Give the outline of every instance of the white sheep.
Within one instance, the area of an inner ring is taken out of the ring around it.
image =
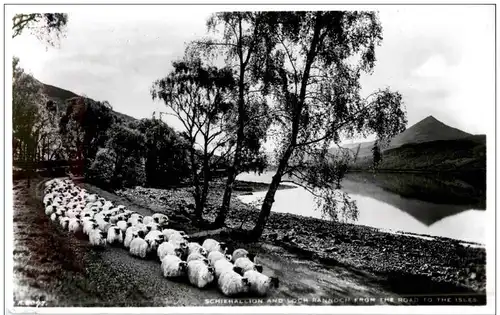
[[[158,224],[154,222],[150,222],[145,224],[147,229],[149,230],[147,231],[153,231],[158,230],[158,232],[160,228],[159,224]]]
[[[246,257],[241,257],[237,259],[236,260],[234,264],[235,266],[239,267],[245,272],[249,270],[255,270],[262,273],[263,267],[262,265],[253,263],[251,260]]]
[[[161,261],[161,267],[164,277],[169,278],[176,278],[181,277],[186,275],[187,267],[187,262],[183,261],[178,257],[174,255],[166,255]]]
[[[242,257],[246,257],[250,259],[251,261],[255,261],[254,260],[255,255],[251,254],[246,250],[241,248],[234,250],[232,254],[232,259],[230,260],[234,263],[238,258]]]
[[[93,246],[99,247],[103,246],[102,247],[106,245],[106,240],[104,232],[97,228],[95,228],[89,232],[89,243]]]
[[[154,230],[147,233],[144,239],[147,241],[150,240],[155,240],[160,239],[158,240],[163,241],[165,237],[164,236],[161,232],[157,230]]]
[[[96,202],[98,197],[96,196],[98,195],[92,194],[91,195],[87,195],[85,198],[85,201],[88,203],[92,203]]]
[[[54,196],[52,193],[48,193],[50,194],[46,194],[43,199],[43,203],[46,205],[48,205],[52,203]]]
[[[68,230],[73,233],[78,233],[82,231],[82,223],[80,219],[76,218],[69,219]]]
[[[130,242],[135,238],[131,237],[135,234],[137,237],[144,238],[144,232],[133,226],[130,226],[125,233],[125,238],[123,241],[123,245],[128,248],[129,246],[130,248]]]
[[[227,259],[225,255],[220,252],[216,251],[215,251],[208,253],[208,257],[207,257],[211,265],[215,265],[215,262],[222,259],[226,260]]]
[[[123,243],[124,247],[126,248],[130,248],[130,245],[133,239],[137,237],[140,237],[139,232],[139,231],[132,230],[130,227],[129,229],[127,229]]]
[[[242,274],[243,273],[241,269],[242,268],[236,267],[229,261],[225,259],[218,259],[213,265],[215,269],[215,277],[218,279],[222,273],[230,271],[234,271],[240,274]]]
[[[107,234],[107,243],[110,244],[122,244],[123,242],[123,236],[122,232],[120,228],[116,226],[112,226],[108,229]]]
[[[193,260],[199,260],[203,261],[207,264],[209,264],[209,263],[208,259],[204,256],[197,252],[190,253],[187,257],[186,261],[189,262]]]
[[[171,237],[171,238],[168,242],[181,249],[183,254],[182,253],[182,257],[183,257],[187,256],[188,248],[188,243],[185,239],[181,238],[178,239],[176,238]]]
[[[50,205],[45,208],[45,213],[48,217],[49,216],[53,213],[56,212],[57,207],[53,205]]]
[[[161,260],[166,256],[169,255],[174,255],[179,257],[180,258],[182,257],[183,253],[182,249],[169,242],[163,242],[158,246],[157,253],[158,258]]]
[[[174,234],[174,233],[178,233],[180,232],[174,229],[164,229],[163,231],[162,229],[162,233],[167,239],[168,241],[170,237],[170,236]]]
[[[185,239],[189,238],[185,232],[183,231],[178,231],[174,229],[165,229],[161,232],[167,237],[167,240],[170,240],[171,237],[175,235],[175,237],[179,238],[183,238]]]
[[[190,255],[194,253],[198,253],[206,257],[207,257],[208,253],[207,250],[198,243],[194,242],[190,242],[189,241],[188,246],[187,254]]]
[[[113,208],[113,203],[109,201],[106,201],[102,207],[104,210],[108,210],[112,208]]]
[[[94,218],[95,213],[93,211],[89,210],[85,210],[80,213],[80,215],[83,219],[87,218],[91,219]]]
[[[71,219],[71,218],[75,218],[76,216],[77,214],[78,216],[79,211],[78,213],[75,209],[71,209],[66,212],[66,216]]]
[[[213,282],[214,278],[214,271],[213,267],[209,267],[204,261],[200,260],[192,260],[187,263],[187,271],[189,282],[193,285],[201,289],[206,287],[208,285]]]
[[[59,216],[65,216],[66,210],[65,208],[61,207],[57,207],[57,209],[55,213]]]
[[[142,220],[142,216],[131,216],[128,220],[128,222],[132,223],[132,225],[136,225],[143,222]]]
[[[139,257],[144,259],[147,255],[148,247],[148,243],[143,239],[139,237],[135,237],[131,242],[130,245],[130,249],[129,251],[131,255]]]
[[[255,270],[249,270],[244,273],[244,277],[248,279],[250,283],[250,292],[254,293],[260,296],[265,296],[269,294],[273,289],[279,288],[279,279],[276,277],[269,277]]]
[[[68,228],[69,223],[70,219],[66,217],[60,217],[59,220],[60,225],[62,229],[67,230]]]
[[[120,229],[123,233],[125,233],[127,229],[128,228],[132,226],[132,224],[128,222],[127,222],[124,220],[120,221],[119,220],[116,224]]]
[[[203,243],[202,245],[209,253],[213,251],[218,251],[224,254],[226,253],[227,247],[225,243],[223,242],[219,242],[213,239],[206,239]]]
[[[169,217],[165,215],[160,213],[156,213],[152,215],[153,218],[156,223],[162,225],[167,225],[169,220],[168,218]]]
[[[143,223],[139,223],[135,225],[132,226],[134,226],[139,230],[137,231],[141,231],[145,234],[147,234],[149,231],[146,226],[147,225],[141,224]]]
[[[146,255],[149,255],[153,253],[157,253],[157,250],[159,246],[163,241],[160,238],[156,237],[157,238],[153,238],[145,239],[145,240],[148,245],[146,253]]]
[[[83,223],[83,230],[84,234],[89,235],[92,230],[99,227],[98,226],[94,219],[89,219],[91,220],[84,220]]]
[[[221,274],[218,279],[218,286],[222,293],[227,296],[233,296],[243,294],[248,292],[250,288],[250,283],[247,278],[243,277],[239,274],[233,271],[226,271]]]
[[[144,216],[142,222],[147,225],[148,224],[154,222],[154,220],[152,216]]]
[[[171,237],[168,237],[168,241],[170,241],[175,242],[180,244],[181,243],[185,243],[186,249],[188,245],[188,242],[186,238],[182,235],[179,233],[174,233],[169,236]]]

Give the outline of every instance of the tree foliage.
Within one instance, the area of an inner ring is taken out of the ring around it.
[[[27,29],[40,40],[45,42],[54,47],[62,35],[64,36],[66,27],[68,22],[68,15],[63,13],[33,13],[31,14],[16,14],[13,18],[13,24],[12,28],[13,32],[12,39],[22,34],[23,31]]]
[[[99,149],[89,168],[86,172],[86,178],[97,185],[112,189],[137,185],[143,185],[146,180],[145,163],[144,159],[145,145],[145,136],[133,125],[113,124],[107,132],[107,141],[104,148]]]
[[[108,137],[107,132],[114,122],[114,117],[111,110],[111,107],[108,102],[96,102],[88,98],[82,97],[75,97],[66,101],[66,111],[61,117],[59,122],[60,134],[63,140],[65,150],[69,160],[79,161],[81,167],[77,171],[81,174],[89,167],[96,155],[98,149],[104,147]]]
[[[165,123],[159,119],[154,118],[152,119],[143,119],[139,122],[138,128],[145,136],[145,163],[146,181],[147,185],[155,187],[165,187],[179,183],[189,176],[189,164],[187,159],[188,155],[189,143],[181,137],[171,128]]]
[[[13,60],[12,103],[13,143],[13,155],[14,161],[22,164],[22,167],[30,173],[34,170],[36,163],[42,160],[49,160],[53,158],[60,141],[57,135],[57,120],[54,114],[46,108],[47,99],[42,90],[42,85],[32,76],[24,71],[19,65],[19,59],[14,57]]]
[[[347,164],[342,158],[342,163],[332,162],[328,157],[328,150],[332,144],[360,135],[376,134],[379,139],[387,139],[403,130],[406,124],[401,95],[388,89],[380,90],[365,98],[361,98],[361,88],[359,80],[362,73],[370,73],[375,65],[375,47],[379,45],[382,39],[382,29],[376,12],[345,11],[313,12],[271,12],[273,24],[271,38],[276,44],[270,53],[271,57],[266,65],[269,69],[266,82],[275,100],[274,116],[277,127],[276,158],[278,165],[276,173],[264,200],[259,218],[253,232],[256,237],[261,235],[270,212],[278,185],[284,175],[293,175],[301,184],[329,191],[337,189],[330,180],[331,172],[311,172],[317,163],[329,163],[332,170],[342,176]],[[327,193],[323,201],[333,200]]]
[[[234,153],[231,157],[228,169],[227,179],[221,207],[215,223],[219,226],[223,225],[229,209],[234,181],[239,173],[250,170],[262,171],[266,164],[266,157],[261,148],[263,140],[270,125],[268,108],[262,83],[263,73],[261,68],[266,61],[269,50],[267,38],[270,32],[268,28],[271,24],[267,23],[268,15],[262,12],[220,12],[212,15],[207,22],[208,30],[216,35],[222,27],[220,36],[213,38],[208,38],[196,43],[197,47],[210,56],[223,56],[227,67],[234,69],[234,79],[236,83],[236,96],[237,109],[235,113],[236,117],[236,127],[234,141]]]
[[[211,66],[205,66],[197,56],[187,53],[184,60],[173,62],[173,70],[167,77],[155,81],[151,90],[152,99],[161,99],[168,108],[170,114],[177,118],[184,126],[184,135],[190,146],[190,168],[196,206],[196,218],[201,220],[203,209],[205,205],[209,189],[209,181],[215,166],[230,154],[232,149],[231,140],[235,127],[233,111],[234,107],[233,99],[234,83],[233,75],[230,68],[219,68]]]

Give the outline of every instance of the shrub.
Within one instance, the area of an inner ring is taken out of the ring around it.
[[[188,151],[189,145],[185,139],[179,135],[165,123],[160,120],[154,119],[142,119],[138,125],[139,130],[145,135],[145,164],[146,182],[148,186],[161,187],[178,184],[189,175]]]
[[[86,179],[90,182],[99,186],[103,188],[112,188],[114,182],[116,154],[113,150],[106,148],[102,148],[98,150],[95,158],[90,167],[86,173]]]
[[[132,157],[125,159],[123,166],[117,176],[116,180],[119,185],[115,186],[125,187],[142,186],[146,183],[146,173],[144,159],[140,158],[139,159]]]

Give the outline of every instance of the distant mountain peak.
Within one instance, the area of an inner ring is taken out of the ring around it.
[[[394,148],[409,143],[420,143],[441,140],[453,140],[470,136],[472,135],[456,128],[451,127],[445,124],[431,115],[430,115],[407,129],[393,138],[391,141],[390,147]]]
[[[429,115],[423,119],[408,128],[391,139],[388,149],[399,147],[406,144],[430,142],[441,140],[455,140],[471,136],[471,134],[449,126],[439,120],[432,115]],[[371,156],[372,154],[373,141],[369,142],[361,142],[343,145],[345,147],[350,149],[355,153],[360,146],[359,155],[360,157],[365,156]],[[336,149],[331,149],[333,153]]]
[[[406,129],[414,128],[412,127],[418,126],[424,124],[443,124],[444,126],[444,123],[439,120],[432,115],[430,115],[428,116],[416,123],[412,126]]]

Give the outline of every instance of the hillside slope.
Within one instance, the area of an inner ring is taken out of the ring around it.
[[[63,111],[66,109],[66,100],[76,97],[80,96],[70,91],[54,86],[43,83],[39,81],[38,82],[42,85],[43,93],[47,95],[47,97],[57,104],[58,108]],[[135,118],[119,112],[112,110],[112,112],[116,117],[125,122],[135,121]]]
[[[442,140],[419,143],[411,143],[395,148],[389,149],[383,152],[382,160],[377,168],[386,170],[417,171],[486,171],[486,135],[475,135],[453,140]],[[372,156],[359,157],[352,169],[367,169],[371,167],[373,162]]]

